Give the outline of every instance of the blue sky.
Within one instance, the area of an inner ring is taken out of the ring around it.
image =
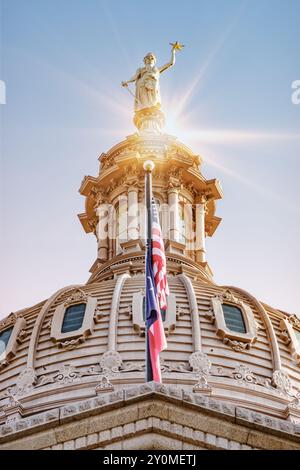
[[[208,259],[218,283],[240,286],[273,306],[300,314],[300,300],[297,294],[299,275],[299,198],[300,106],[291,103],[291,83],[300,78],[299,56],[300,30],[299,26],[300,2],[296,0],[233,0],[141,1],[97,0],[0,0],[1,12],[0,79],[5,81],[7,90],[6,105],[0,105],[1,131],[1,282],[0,317],[48,297],[57,289],[68,284],[83,283],[88,279],[88,271],[96,256],[96,242],[93,236],[84,234],[76,214],[84,211],[84,201],[77,191],[85,174],[97,175],[98,156],[126,136],[135,132],[132,122],[132,98],[119,84],[133,75],[147,52],[154,51],[160,65],[169,60],[170,41],[179,40],[187,46],[178,54],[176,66],[161,77],[162,98],[168,125],[167,129],[204,158],[203,173],[208,178],[217,177],[223,182],[224,200],[218,204],[217,214],[224,218],[214,237],[208,240]]]

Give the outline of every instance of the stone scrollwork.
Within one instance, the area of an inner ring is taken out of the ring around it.
[[[118,373],[122,365],[122,360],[120,354],[116,351],[106,351],[102,356],[100,362],[100,367],[102,372],[105,373]]]
[[[242,364],[238,366],[237,366],[232,373],[232,375],[235,380],[242,381],[249,383],[257,383],[257,379],[254,374],[252,370],[247,366],[246,366]]]
[[[54,374],[40,376],[36,381],[35,388],[42,387],[42,386],[55,383],[64,385],[72,383],[83,377],[92,376],[100,376],[100,370],[98,371],[92,367],[87,370],[80,370],[73,366],[69,364],[62,364]]]

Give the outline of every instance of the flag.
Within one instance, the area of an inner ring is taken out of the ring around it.
[[[166,260],[164,250],[164,246],[156,206],[154,200],[151,201],[151,210],[147,213],[151,220],[151,243],[148,242],[146,260],[146,316],[147,348],[147,381],[152,381],[161,382],[161,375],[159,355],[162,350],[166,349],[167,345],[164,330],[161,314],[161,309],[166,309],[167,305],[167,301],[166,297],[169,293],[168,288],[166,272]]]

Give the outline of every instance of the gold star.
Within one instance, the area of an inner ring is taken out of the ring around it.
[[[170,43],[170,45],[171,45],[173,49],[178,50],[184,49],[182,48],[185,47],[183,44],[181,44],[177,41],[174,43]]]

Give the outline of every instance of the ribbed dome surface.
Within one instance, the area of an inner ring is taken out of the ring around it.
[[[145,382],[145,338],[143,330],[143,318],[137,319],[134,309],[142,300],[144,293],[144,276],[140,274],[131,275],[124,273],[115,279],[91,283],[85,286],[64,288],[47,301],[17,314],[25,320],[26,326],[14,357],[1,370],[1,399],[2,421],[5,422],[10,404],[15,400],[22,403],[26,416],[100,393],[106,390],[117,390]],[[193,280],[184,273],[169,278],[170,291],[173,301],[167,313],[165,322],[168,344],[167,350],[162,353],[163,382],[180,386],[196,393],[202,393],[279,417],[285,416],[287,405],[293,402],[297,406],[296,389],[300,384],[299,368],[291,352],[291,345],[284,341],[281,323],[290,316],[264,305],[245,292],[235,288],[220,287],[206,280]],[[212,300],[225,293],[251,308],[255,319],[257,330],[257,338],[249,349],[240,349],[220,336],[215,322],[211,322]],[[52,327],[55,322],[59,306],[78,293],[96,300],[92,318],[93,330],[77,343],[59,343],[59,339],[51,338]],[[200,341],[197,340],[197,331],[200,331]]]

